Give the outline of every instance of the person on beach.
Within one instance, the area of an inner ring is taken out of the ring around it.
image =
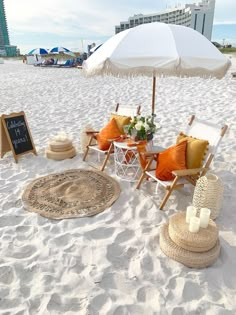
[[[44,64],[47,65],[53,65],[54,64],[54,60],[55,59],[51,58],[47,60],[46,60]]]

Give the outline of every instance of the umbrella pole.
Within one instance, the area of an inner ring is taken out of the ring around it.
[[[152,93],[152,115],[154,115],[155,109],[155,99],[156,85],[156,76],[153,76],[153,80]]]

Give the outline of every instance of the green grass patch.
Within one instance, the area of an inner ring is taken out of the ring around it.
[[[236,47],[233,47],[229,48],[220,48],[218,49],[222,52],[220,53],[226,53],[224,54],[230,53],[228,54],[232,53],[236,53]]]

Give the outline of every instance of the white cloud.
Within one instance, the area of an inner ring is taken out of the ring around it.
[[[40,2],[29,0],[4,0],[8,23],[8,27],[10,34],[11,43],[17,45],[26,52],[31,44],[37,47],[45,45],[48,46],[55,44],[63,46],[82,48],[81,39],[87,44],[93,42],[99,43],[113,35],[115,27],[121,21],[127,20],[129,16],[140,13],[146,14],[159,11],[169,7],[173,7],[177,4],[192,3],[197,2],[197,0],[163,0],[159,1],[153,0],[121,0],[117,1],[105,0],[88,0],[84,1],[74,0],[40,0]],[[215,19],[215,23],[226,23],[230,21],[235,21],[236,4],[236,0],[216,0]]]

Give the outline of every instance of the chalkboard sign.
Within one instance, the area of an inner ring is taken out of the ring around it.
[[[16,163],[17,161],[17,156],[25,154],[29,152],[34,152],[32,153],[37,154],[35,149],[28,125],[26,119],[24,112],[19,113],[15,113],[8,115],[2,115],[1,120],[1,124],[3,125],[3,129],[1,125],[1,157],[10,150],[12,150]]]

